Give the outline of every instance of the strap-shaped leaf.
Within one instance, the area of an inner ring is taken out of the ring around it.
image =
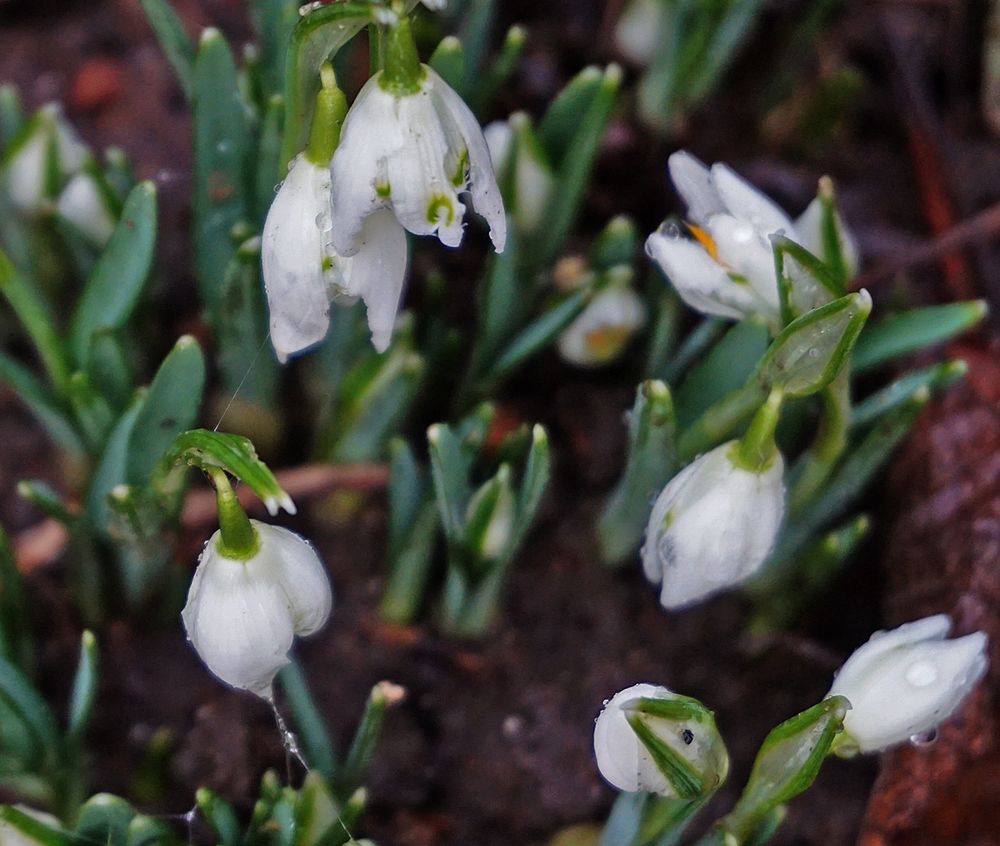
[[[305,676],[297,660],[293,659],[281,671],[278,677],[285,700],[292,713],[296,734],[301,740],[306,758],[311,768],[319,772],[328,780],[333,779],[336,765],[335,754],[332,740],[321,713],[311,693]]]
[[[23,842],[42,846],[75,846],[75,841],[70,835],[10,805],[0,805],[0,821],[15,832],[14,837],[17,843]],[[18,838],[17,833],[23,836]]]
[[[111,524],[112,513],[108,498],[113,488],[126,482],[129,443],[134,428],[145,401],[146,394],[145,390],[139,390],[135,395],[110,432],[99,460],[91,479],[91,483],[85,499],[85,513],[90,525],[101,531],[107,531]]]
[[[32,373],[11,357],[0,351],[0,382],[7,384],[38,420],[49,435],[63,450],[79,455],[84,455],[86,451],[81,436],[63,407],[39,381]]]
[[[30,753],[32,760],[24,763],[38,770],[45,770],[57,764],[59,751],[59,733],[53,716],[44,700],[24,674],[8,660],[0,658],[0,698],[27,733],[30,743]]]
[[[99,681],[99,653],[95,636],[88,630],[84,630],[81,639],[80,655],[74,680],[70,702],[68,728],[67,736],[71,742],[78,742],[86,731],[96,700]]]
[[[166,0],[140,0],[146,17],[169,63],[174,71],[180,86],[186,97],[190,100],[192,96],[194,71],[195,53],[194,47],[174,9]]]
[[[126,353],[114,330],[105,329],[94,332],[84,369],[89,381],[115,411],[122,411],[134,389],[131,367]]]
[[[139,183],[131,192],[125,202],[121,218],[87,282],[72,318],[70,328],[70,345],[75,361],[82,366],[85,362],[94,333],[101,328],[119,328],[126,323],[139,299],[149,274],[154,254],[157,226],[156,187],[151,181]]]
[[[160,366],[149,388],[129,440],[126,470],[126,483],[145,486],[160,459],[180,433],[190,428],[196,421],[202,399],[205,377],[205,363],[199,344],[192,336],[182,336]]]
[[[203,787],[196,792],[196,805],[219,839],[220,846],[241,846],[241,828],[234,808],[225,800],[213,791]]]

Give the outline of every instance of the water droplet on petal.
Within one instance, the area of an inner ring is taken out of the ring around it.
[[[678,240],[681,236],[681,232],[680,228],[676,222],[666,222],[659,229],[659,234],[671,240]]]
[[[320,231],[324,232],[328,231],[332,228],[332,224],[330,214],[326,212],[321,212],[316,215],[315,224]]]
[[[935,683],[938,679],[938,673],[937,669],[932,662],[925,660],[920,660],[910,665],[905,672],[905,677],[907,682],[915,687],[926,687]]]
[[[937,733],[936,729],[930,729],[930,730],[912,735],[909,739],[912,746],[919,747],[928,746],[934,743],[937,738]]]

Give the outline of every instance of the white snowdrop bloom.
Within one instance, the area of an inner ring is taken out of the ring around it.
[[[116,221],[105,196],[94,174],[85,169],[72,176],[60,194],[56,206],[58,215],[68,222],[97,246],[102,247],[107,244],[114,230]]]
[[[874,633],[869,641],[856,650],[835,676],[829,695],[842,695],[853,705],[845,718],[843,752],[876,752],[931,732],[957,709],[983,676],[987,668],[987,636],[982,631],[951,640],[945,639],[952,625],[948,615],[940,614],[905,624],[893,630]]]
[[[14,207],[23,212],[36,213],[41,210],[46,200],[51,199],[46,174],[50,151],[54,151],[54,160],[60,181],[80,170],[88,159],[89,152],[74,130],[64,119],[61,106],[55,102],[40,108],[30,121],[24,135],[13,142],[14,148],[5,166],[3,175],[6,189]]]
[[[594,747],[598,768],[604,779],[619,790],[630,792],[648,792],[667,797],[677,797],[678,793],[668,775],[658,767],[649,751],[628,720],[628,709],[640,699],[678,700],[686,703],[686,716],[673,719],[644,714],[639,717],[660,744],[686,768],[692,768],[703,777],[706,790],[713,790],[726,776],[728,769],[728,755],[710,712],[694,700],[677,695],[665,687],[646,683],[639,683],[621,691],[608,701],[595,722]]]
[[[359,235],[357,252],[349,259],[339,256],[330,242],[331,216],[331,180],[329,168],[312,163],[305,154],[295,159],[268,212],[262,236],[262,268],[270,315],[271,340],[280,361],[321,341],[328,331],[330,301],[362,297],[366,303],[373,344],[382,353],[389,345],[405,278],[407,259],[406,234],[389,212],[377,212],[366,219]]]
[[[646,307],[641,297],[627,284],[612,284],[597,293],[577,317],[558,338],[557,349],[562,358],[572,364],[583,367],[594,367],[613,361],[620,355],[636,332],[640,330],[646,321]]]
[[[379,209],[391,209],[402,226],[416,235],[436,235],[446,246],[457,247],[462,239],[465,207],[459,200],[459,193],[469,191],[476,211],[486,219],[496,252],[503,252],[506,239],[505,210],[481,127],[467,105],[429,66],[419,65],[419,80],[414,90],[403,90],[390,84],[384,70],[374,75],[360,91],[345,120],[340,143],[331,162],[334,195],[331,236],[334,249],[342,256],[354,256],[363,246],[365,221]],[[408,21],[400,21],[399,28],[408,27]]]
[[[5,846],[42,846],[46,842],[31,836],[19,830],[10,822],[0,819],[0,845]],[[20,804],[13,806],[16,810],[56,831],[61,832],[63,828],[58,819],[51,814],[31,808]]]
[[[677,227],[666,227],[652,234],[647,241],[647,252],[660,266],[685,302],[702,312],[737,320],[756,313],[777,327],[779,314],[779,294],[770,235],[781,233],[800,244],[801,239],[792,221],[775,203],[723,164],[718,163],[709,168],[685,150],[670,155],[669,168],[674,185],[686,203],[692,224],[688,227],[696,240],[684,239]]]
[[[633,0],[627,6],[619,19],[615,29],[615,41],[618,48],[624,56],[637,65],[644,66],[651,64],[657,53],[664,45],[668,36],[669,19],[665,0]]]
[[[745,581],[755,574],[769,555],[779,532],[784,512],[783,458],[776,452],[769,466],[758,473],[739,467],[732,458],[738,442],[731,441],[714,449],[695,460],[672,479],[657,497],[648,522],[642,553],[644,572],[651,583],[661,583],[660,603],[667,609],[683,608]]]
[[[182,616],[189,640],[212,673],[230,685],[269,699],[273,680],[278,671],[289,662],[288,653],[295,637],[312,634],[324,625],[331,611],[332,591],[324,566],[310,543],[287,529],[250,520],[259,540],[259,549],[246,560],[229,558],[220,551],[221,532],[217,531],[210,539],[202,552]]]

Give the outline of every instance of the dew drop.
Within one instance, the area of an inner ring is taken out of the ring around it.
[[[658,232],[665,237],[672,240],[678,240],[681,236],[681,232],[680,228],[676,222],[663,223]]]
[[[930,729],[930,730],[912,735],[909,739],[912,746],[919,747],[929,746],[937,740],[937,733],[936,729]]]
[[[283,182],[279,182],[274,185],[273,190],[276,195],[280,190],[283,184]]]
[[[811,348],[808,352],[808,356],[815,359],[819,357],[819,351],[815,348]]]
[[[332,228],[332,224],[330,214],[324,211],[317,214],[315,218],[315,226],[322,232],[328,231]]]
[[[930,661],[922,660],[912,664],[906,669],[905,676],[907,682],[915,687],[926,687],[935,683],[938,679],[938,673],[936,667]]]
[[[232,151],[234,146],[232,141],[224,139],[217,142],[216,147],[217,154],[226,154]]]

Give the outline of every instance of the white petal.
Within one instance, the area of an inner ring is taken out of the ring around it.
[[[281,582],[290,606],[292,626],[296,636],[306,636],[313,633],[323,626],[329,617],[332,605],[332,592],[329,579],[323,564],[313,546],[299,535],[282,527],[251,521],[261,538],[261,556],[271,556],[270,567],[280,575]]]
[[[514,134],[509,122],[500,120],[492,122],[484,128],[483,132],[489,151],[492,164],[495,172],[500,172],[507,166],[513,144]]]
[[[260,555],[248,561],[237,561],[224,557],[216,547],[221,534],[218,530],[210,539],[202,553],[182,616],[189,639],[204,662],[215,675],[232,686],[267,696],[276,673],[288,663],[287,654],[292,644],[294,632],[288,598],[272,562]]]
[[[306,349],[324,338],[329,325],[329,301],[324,263],[337,261],[325,243],[330,216],[330,177],[325,168],[319,168],[300,156],[293,164],[268,213],[262,236],[262,268],[270,315],[271,340],[279,359],[283,362],[291,355]]]
[[[722,266],[715,262],[701,246],[678,236],[674,237],[657,232],[650,235],[646,243],[646,251],[659,265],[684,301],[691,307],[704,313],[738,320],[758,312],[761,301],[750,288],[733,281]]]
[[[792,222],[776,203],[746,181],[725,164],[717,163],[712,166],[711,175],[714,186],[727,211],[735,217],[747,221],[762,233],[766,235],[782,232],[792,240],[796,240],[796,234]]]
[[[717,247],[719,260],[748,281],[761,302],[760,312],[769,318],[776,318],[779,310],[779,296],[773,248],[750,223],[727,214],[713,215],[708,221],[706,227]]]
[[[59,196],[57,203],[58,214],[86,236],[96,245],[104,247],[114,230],[115,221],[110,212],[93,175],[83,170],[71,178]]]
[[[626,8],[615,27],[615,41],[618,48],[628,59],[639,65],[648,65],[654,58],[665,34],[662,29],[666,15],[665,5],[659,0],[632,0]]]
[[[377,190],[388,190],[386,167],[387,157],[395,154],[405,145],[396,111],[396,98],[380,88],[377,75],[369,79],[357,96],[344,121],[340,142],[331,161],[332,190],[331,243],[340,256],[352,256],[358,249],[358,242],[365,218],[375,210],[389,204],[388,198],[380,196]]]
[[[676,189],[688,207],[688,217],[696,223],[703,226],[710,216],[724,211],[725,207],[714,185],[710,170],[698,159],[687,151],[677,151],[668,158],[668,167],[671,179]]]
[[[503,252],[506,241],[506,219],[502,196],[498,187],[488,146],[478,121],[463,99],[432,70],[428,68],[428,72],[433,82],[433,93],[444,121],[452,121],[465,144],[468,156],[469,188],[475,209],[486,221],[490,229],[490,235],[496,252]]]
[[[629,724],[626,715],[621,709],[622,704],[641,698],[668,698],[672,695],[667,688],[644,683],[639,683],[619,692],[605,706],[596,721],[594,735],[594,748],[598,766],[602,776],[611,784],[620,790],[634,792],[642,790],[666,795],[672,793],[666,778],[653,763],[649,754]]]
[[[630,287],[613,286],[600,291],[590,302],[581,313],[558,338],[557,345],[560,354],[565,360],[578,366],[589,367],[602,364],[617,358],[635,332],[644,325],[646,316],[645,303]]]
[[[23,212],[36,212],[45,197],[45,168],[46,152],[49,141],[49,132],[42,126],[24,142],[7,163],[4,173],[6,190],[14,207]]]
[[[436,82],[428,69],[428,78],[418,93],[396,98],[397,119],[405,138],[405,146],[388,157],[387,166],[392,208],[401,224],[409,231],[418,235],[436,235],[446,246],[457,247],[462,241],[465,206],[458,200],[458,191],[465,183],[456,184],[452,181],[453,171],[457,170],[462,151],[454,149],[442,120],[435,92]]]
[[[361,296],[365,301],[373,345],[378,352],[384,352],[389,346],[406,276],[407,244],[405,232],[389,210],[380,210],[368,217],[362,233],[360,251],[350,259],[348,291],[352,296]]]

